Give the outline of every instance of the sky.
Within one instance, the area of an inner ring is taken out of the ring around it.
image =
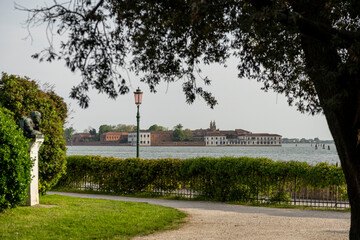
[[[65,62],[59,61],[50,63],[44,62],[40,63],[36,60],[32,59],[31,55],[40,51],[47,46],[45,26],[41,26],[31,29],[32,39],[27,38],[28,31],[23,24],[27,18],[27,13],[15,9],[13,0],[1,0],[0,5],[0,72],[22,76],[26,76],[43,84],[48,83],[54,86],[55,92],[64,99],[71,111],[65,127],[72,127],[78,132],[82,132],[87,129],[94,128],[98,130],[99,126],[104,124],[113,125],[121,124],[136,125],[136,109],[133,92],[139,87],[143,92],[143,102],[140,107],[140,129],[146,129],[155,124],[171,129],[179,123],[190,129],[205,129],[209,127],[211,121],[215,121],[218,129],[225,130],[242,129],[257,133],[267,133],[278,134],[288,138],[319,138],[323,140],[333,139],[323,114],[314,116],[298,112],[294,106],[288,106],[285,96],[270,91],[266,92],[261,91],[262,83],[247,79],[241,79],[237,77],[236,59],[230,59],[227,69],[218,65],[204,66],[202,74],[213,80],[212,85],[205,89],[212,92],[218,101],[218,105],[212,110],[200,97],[191,106],[185,102],[185,97],[182,91],[182,81],[167,85],[163,82],[157,89],[157,94],[150,93],[148,86],[140,81],[138,76],[130,75],[130,94],[119,96],[116,100],[110,99],[105,94],[100,94],[95,90],[89,91],[90,105],[87,109],[80,108],[77,102],[69,98],[69,94],[72,87],[80,83],[82,77],[78,72],[73,73],[65,67]],[[17,0],[16,3],[31,8],[49,1],[39,1]]]

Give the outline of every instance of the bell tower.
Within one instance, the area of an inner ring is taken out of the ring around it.
[[[216,131],[216,125],[215,121],[211,121],[210,124],[210,130],[212,131]]]

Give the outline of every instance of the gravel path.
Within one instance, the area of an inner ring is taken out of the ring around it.
[[[182,240],[220,240],[240,239],[253,240],[264,239],[268,240],[309,239],[333,240],[348,239],[350,223],[350,213],[346,212],[324,211],[306,210],[253,207],[221,203],[211,202],[171,200],[139,198],[124,197],[105,195],[81,194],[75,193],[49,192],[49,194],[55,194],[87,198],[106,199],[122,201],[142,202],[176,208],[188,214],[187,223],[177,230],[165,231],[146,236],[136,237],[135,240],[167,240],[171,239]]]

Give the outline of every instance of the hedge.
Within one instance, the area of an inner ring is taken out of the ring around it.
[[[23,136],[22,131],[17,126],[16,122],[13,120],[11,112],[0,106],[0,212],[8,208],[11,208],[24,202],[27,197],[27,190],[30,184],[31,177],[30,172],[33,162],[32,162],[28,153],[29,144],[29,140]]]
[[[56,184],[61,175],[65,172],[66,160],[66,150],[63,127],[67,116],[67,106],[61,97],[57,96],[52,89],[42,91],[36,82],[24,77],[24,78],[17,76],[3,73],[0,82],[0,104],[7,109],[13,112],[15,121],[17,124],[22,116],[29,116],[32,111],[39,111],[42,116],[40,124],[40,130],[44,135],[45,140],[40,149],[39,154],[39,189],[42,193],[50,189]]]
[[[308,164],[304,162],[292,161],[274,161],[264,158],[232,157],[212,158],[204,157],[184,160],[180,159],[158,159],[154,160],[130,159],[118,159],[111,157],[89,156],[68,156],[67,161],[67,174],[62,177],[58,186],[63,187],[77,188],[81,186],[89,188],[96,188],[101,191],[120,193],[128,193],[152,191],[159,189],[164,192],[186,189],[197,192],[199,196],[208,199],[223,201],[237,200],[246,201],[263,198],[264,196],[275,199],[282,195],[288,189],[298,190],[305,187],[312,189],[322,189],[335,187],[342,192],[342,198],[346,198],[345,179],[341,168],[325,163],[320,163],[314,166]]]

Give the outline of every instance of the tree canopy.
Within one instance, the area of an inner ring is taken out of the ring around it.
[[[50,47],[32,56],[41,60],[51,61],[64,58],[67,67],[73,71],[80,70],[84,81],[72,89],[71,97],[78,99],[81,106],[87,107],[89,100],[87,93],[90,85],[114,98],[129,91],[126,73],[116,69],[130,70],[142,75],[141,80],[149,84],[151,91],[155,92],[160,81],[169,82],[184,79],[183,89],[188,103],[192,102],[198,94],[202,96],[210,106],[215,106],[216,99],[196,83],[196,75],[201,72],[199,62],[209,64],[214,62],[224,64],[231,55],[239,58],[239,77],[248,77],[264,82],[264,90],[272,89],[286,95],[290,104],[295,103],[300,111],[319,112],[321,108],[313,83],[309,79],[309,74],[320,69],[315,66],[306,68],[306,53],[302,35],[329,43],[337,52],[339,69],[356,71],[359,35],[356,31],[359,27],[358,12],[359,4],[356,0],[340,1],[318,1],[310,4],[306,1],[254,1],[220,0],[204,1],[198,0],[152,1],[74,0],[62,4],[55,0],[53,5],[36,9],[26,9],[31,13],[28,24],[45,22],[60,35],[67,33],[69,37],[57,48],[50,43]],[[322,73],[326,72],[326,76],[336,75],[335,69],[323,69]],[[206,76],[201,78],[205,84],[210,84],[210,79]]]
[[[141,80],[149,85],[150,90],[154,92],[161,81],[169,83],[182,79],[187,103],[193,102],[196,97],[201,96],[212,107],[218,102],[205,87],[212,82],[207,76],[202,76],[200,64],[216,63],[226,65],[226,60],[233,56],[238,59],[239,78],[245,77],[263,82],[263,89],[285,94],[290,105],[295,105],[299,111],[313,114],[324,112],[337,148],[347,182],[352,214],[350,235],[350,239],[360,239],[360,67],[359,59],[360,47],[360,1],[356,0],[295,0],[173,0],[169,1],[91,0],[70,0],[70,3],[62,4],[56,1],[51,5],[36,9],[26,9],[30,14],[28,24],[44,22],[59,35],[67,33],[69,37],[58,47],[51,45],[33,56],[38,59],[52,61],[56,59],[64,59],[67,66],[73,71],[79,70],[83,77],[83,81],[72,89],[71,97],[78,99],[81,106],[87,107],[89,100],[87,93],[90,86],[113,97],[129,92],[127,76],[119,70],[132,71],[139,75]]]
[[[108,125],[104,124],[99,127],[99,135],[100,135],[107,132],[131,132],[136,131],[136,126],[134,125],[119,124],[117,125]]]
[[[67,142],[71,142],[73,138],[73,134],[75,133],[75,129],[72,127],[68,127],[70,128],[65,128],[64,131],[64,137],[66,141]]]
[[[192,131],[190,129],[186,129],[183,131],[184,135],[184,140],[187,141],[192,141],[193,139],[193,135],[194,135]]]
[[[155,124],[151,126],[150,126],[148,130],[149,131],[167,131],[168,129],[166,127],[160,126],[156,124]]]

